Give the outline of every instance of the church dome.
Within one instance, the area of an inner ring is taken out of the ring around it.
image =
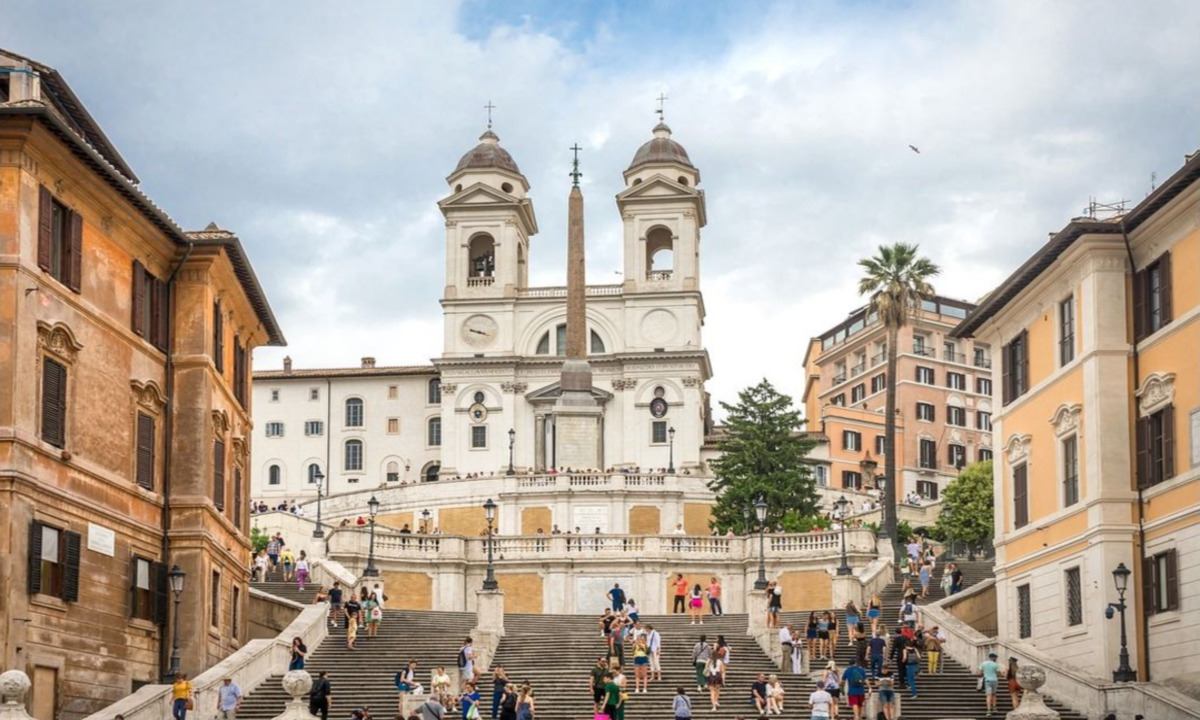
[[[637,151],[628,169],[631,170],[645,164],[668,163],[695,169],[686,151],[682,145],[671,139],[671,130],[665,123],[661,122],[652,129],[654,137],[642,145]]]
[[[497,169],[504,170],[517,174],[522,174],[517,164],[508,151],[499,146],[499,137],[489,128],[479,138],[480,142],[477,146],[462,156],[455,169],[454,173],[470,169]]]

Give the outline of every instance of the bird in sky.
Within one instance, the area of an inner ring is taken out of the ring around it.
[[[920,151],[915,145],[909,144],[908,146],[913,152],[917,154],[921,154]]]

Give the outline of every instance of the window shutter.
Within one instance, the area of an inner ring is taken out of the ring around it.
[[[77,293],[81,293],[82,247],[82,239],[83,223],[82,216],[76,212],[69,212],[69,242],[67,284],[70,289]]]
[[[1145,557],[1142,562],[1142,591],[1143,613],[1148,615],[1157,612],[1157,604],[1155,596],[1156,583],[1155,580],[1155,573],[1156,563],[1153,557]]]
[[[62,599],[67,602],[76,602],[79,598],[81,542],[81,534],[65,530],[63,534],[65,541],[65,559],[63,593]]]
[[[144,267],[140,261],[134,259],[132,274],[132,331],[142,337],[147,337],[146,324],[147,320],[144,315],[144,301],[146,290],[146,273]]]
[[[238,530],[242,529],[242,477],[240,468],[235,468],[234,472],[233,495],[233,515],[232,519],[233,523]]]
[[[129,616],[134,617],[137,604],[137,585],[138,563],[138,557],[132,556],[130,563],[130,580],[129,587],[130,591],[129,598]]]
[[[225,504],[225,443],[222,441],[217,441],[214,445],[214,467],[213,498],[214,504],[218,510],[224,510]]]
[[[1164,327],[1173,319],[1172,304],[1172,287],[1171,254],[1168,250],[1158,260],[1160,279],[1160,293],[1161,323]]]
[[[1165,553],[1165,562],[1166,584],[1167,596],[1165,600],[1165,611],[1171,611],[1179,609],[1179,583],[1177,563],[1177,552],[1174,548]]]
[[[1145,271],[1135,271],[1132,275],[1132,293],[1133,299],[1132,306],[1134,333],[1135,342],[1140,341],[1145,335],[1146,318],[1145,285]]]
[[[1032,384],[1029,372],[1029,365],[1030,349],[1027,329],[1023,330],[1020,336],[1020,385],[1016,390],[1017,395],[1021,395],[1028,391]]]
[[[66,368],[59,363],[49,358],[43,358],[42,412],[42,439],[52,445],[61,448],[65,445],[66,379]]]
[[[28,588],[30,594],[38,594],[41,589],[42,522],[32,521],[30,527],[30,532],[28,540]]]
[[[224,346],[223,319],[220,300],[214,302],[213,307],[213,357],[215,368],[218,373],[224,373],[224,368],[223,358],[224,354]]]
[[[1027,524],[1028,520],[1027,495],[1027,466],[1022,465],[1014,469],[1013,478],[1014,522],[1014,528],[1020,528]]]
[[[1149,417],[1139,417],[1136,423],[1136,476],[1137,486],[1141,488],[1147,487],[1151,484],[1150,471],[1150,436],[1151,430]]]
[[[137,436],[137,456],[136,479],[137,484],[148,490],[154,490],[155,460],[155,423],[152,417],[143,413],[138,413]]]
[[[39,203],[37,261],[40,268],[46,271],[51,271],[53,249],[53,197],[49,189],[40,185]]]
[[[155,334],[154,345],[159,349],[165,352],[169,350],[168,346],[170,315],[170,286],[166,282],[156,279],[153,284],[156,292],[154,305],[156,318],[153,329]]]
[[[1162,424],[1163,482],[1175,476],[1174,460],[1175,450],[1175,409],[1172,404],[1161,410]]]
[[[153,598],[153,618],[155,623],[164,627],[167,621],[169,584],[166,564],[154,562],[151,568],[151,575]]]
[[[1002,373],[1002,401],[1005,405],[1010,402],[1012,398],[1011,386],[1012,370],[1012,345],[1010,344],[1003,346],[1001,353]]]

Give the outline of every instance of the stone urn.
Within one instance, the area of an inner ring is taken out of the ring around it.
[[[1023,691],[1020,705],[1005,716],[1010,720],[1057,720],[1059,713],[1045,705],[1044,699],[1039,690],[1046,683],[1046,673],[1039,665],[1025,664],[1018,668],[1016,679]]]
[[[31,680],[22,670],[9,670],[0,675],[0,720],[31,720],[31,716],[27,713],[24,702],[27,694],[31,687]]]
[[[311,720],[312,716],[308,710],[307,696],[312,688],[313,682],[311,675],[306,670],[290,670],[283,677],[281,683],[285,692],[292,698],[285,707],[283,714],[276,716],[275,720]]]

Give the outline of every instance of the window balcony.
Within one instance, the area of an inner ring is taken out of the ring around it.
[[[852,366],[850,369],[850,377],[855,377],[863,373],[868,368],[865,362]]]
[[[848,377],[844,372],[841,374],[833,376],[833,384],[836,385],[846,382]]]
[[[933,348],[929,347],[914,346],[913,350],[913,354],[923,357],[932,358],[936,358],[936,353]]]
[[[992,365],[991,359],[985,356],[981,357],[977,356],[974,360],[973,365],[978,368],[991,369]]]
[[[966,360],[966,355],[947,349],[943,353],[944,359],[945,361],[965,364]]]
[[[467,287],[484,287],[493,285],[495,281],[495,276],[473,276],[467,278]]]
[[[655,270],[647,272],[646,277],[647,281],[663,281],[670,280],[673,275],[673,270]]]
[[[885,362],[887,358],[887,352],[888,351],[884,350],[871,357],[871,366],[873,367]]]

